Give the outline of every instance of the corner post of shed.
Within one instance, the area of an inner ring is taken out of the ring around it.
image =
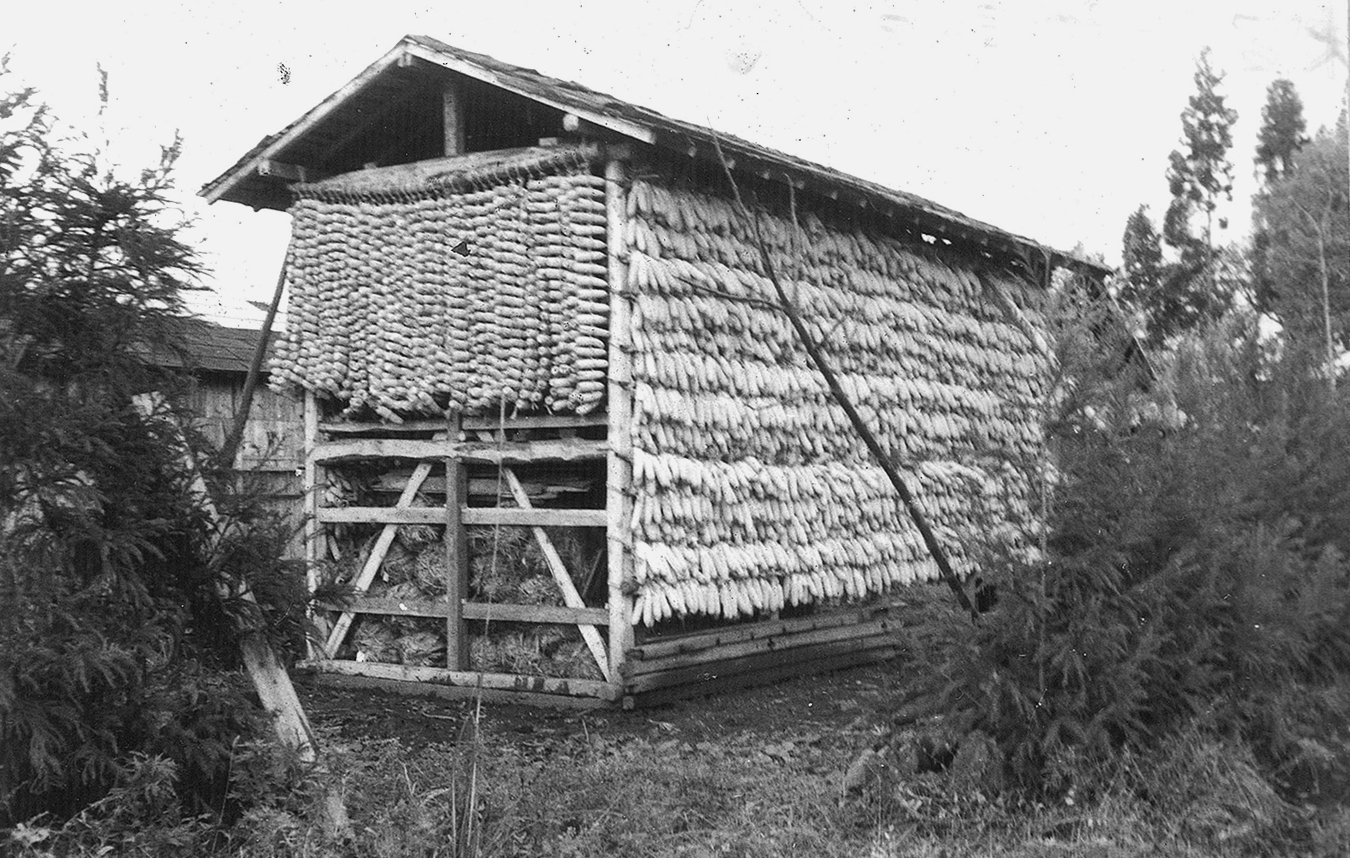
[[[319,469],[315,455],[319,431],[318,403],[313,391],[304,392],[303,407],[304,434],[303,439],[303,471],[302,494],[304,509],[304,553],[308,593],[312,595],[318,587],[318,564],[324,557],[319,542],[325,537],[318,518],[319,496]],[[308,658],[314,658],[319,654],[312,640],[307,642]],[[318,615],[314,615],[311,608],[311,617],[317,619]]]
[[[624,161],[612,156],[605,163],[605,188],[608,249],[609,319],[607,410],[608,424],[608,447],[606,480],[607,546],[610,675],[616,685],[622,685],[622,669],[627,653],[633,642],[632,603],[624,588],[633,575],[632,531],[632,436],[631,299],[628,293],[624,237],[627,173]]]
[[[455,454],[445,458],[446,475],[445,484],[446,525],[443,539],[446,551],[447,594],[448,604],[446,623],[446,647],[447,669],[463,672],[469,668],[469,640],[462,608],[468,597],[469,561],[467,534],[464,522],[464,512],[469,500],[467,469],[462,458]],[[452,449],[462,438],[462,417],[456,412],[447,418],[447,446]]]

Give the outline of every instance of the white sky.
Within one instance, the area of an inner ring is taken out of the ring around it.
[[[1208,44],[1239,118],[1231,157],[1239,182],[1232,217],[1236,231],[1245,230],[1252,179],[1251,161],[1266,85],[1279,75],[1293,79],[1304,101],[1310,129],[1334,122],[1344,96],[1346,66],[1308,31],[1330,29],[1345,46],[1347,0],[1165,0],[1055,0],[1033,3],[918,0],[849,4],[814,1],[667,0],[657,3],[473,2],[156,2],[31,3],[6,11],[0,49],[11,51],[12,81],[36,86],[64,122],[90,130],[96,110],[96,62],[108,69],[113,102],[105,126],[117,158],[133,168],[149,162],[177,128],[186,138],[178,175],[185,205],[198,219],[192,235],[214,272],[209,282],[224,296],[214,314],[223,321],[261,318],[244,302],[269,300],[287,237],[288,217],[222,202],[208,207],[194,194],[265,135],[280,129],[363,70],[407,33],[423,34],[584,85],[692,122],[700,123],[930,199],[1016,233],[1066,250],[1080,242],[1115,263],[1125,218],[1142,202],[1159,221],[1168,199],[1164,175],[1169,151],[1179,145],[1181,112],[1191,91],[1195,56]]]

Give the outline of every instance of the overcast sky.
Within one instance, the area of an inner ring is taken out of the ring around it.
[[[1346,66],[1313,33],[1330,31],[1345,55],[1347,1],[1153,0],[839,3],[821,1],[666,0],[660,3],[381,2],[367,5],[289,0],[284,3],[28,3],[6,12],[0,47],[11,52],[12,81],[37,86],[62,120],[88,130],[96,112],[97,62],[109,71],[112,103],[104,128],[118,159],[133,167],[148,162],[177,129],[186,139],[178,173],[185,205],[198,219],[192,236],[215,271],[209,283],[225,296],[215,312],[237,320],[260,317],[244,301],[269,299],[287,236],[288,217],[222,202],[208,207],[194,194],[266,134],[281,128],[362,71],[407,33],[423,34],[618,96],[678,118],[706,125],[931,199],[1016,233],[1065,249],[1080,243],[1115,263],[1125,217],[1142,202],[1159,218],[1168,201],[1164,176],[1168,152],[1179,145],[1180,121],[1198,52],[1209,44],[1231,104],[1241,113],[1231,156],[1239,181],[1234,226],[1244,230],[1252,184],[1251,159],[1266,87],[1276,76],[1292,78],[1304,100],[1310,128],[1333,123],[1344,97]]]

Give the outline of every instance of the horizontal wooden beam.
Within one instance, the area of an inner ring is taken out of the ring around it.
[[[603,426],[607,425],[604,412],[585,415],[531,415],[508,418],[503,421],[496,416],[464,416],[462,420],[464,430],[528,429],[577,428]],[[320,423],[319,431],[330,434],[360,434],[375,433],[393,435],[445,431],[447,422],[443,420],[409,420],[399,424],[342,422],[336,421]]]
[[[332,610],[341,610],[356,614],[368,614],[392,616],[443,618],[449,615],[450,605],[444,601],[421,601],[368,597],[357,597],[348,604],[342,605],[326,604],[322,606]]]
[[[360,523],[383,524],[433,525],[446,525],[446,511],[444,507],[332,507],[317,509],[317,520],[322,523]]]
[[[525,605],[467,602],[462,604],[462,617],[467,620],[572,625],[582,624],[603,625],[608,624],[608,611],[604,608],[576,608],[546,605]],[[449,616],[451,606],[445,601],[421,601],[366,597],[358,597],[348,605],[327,605],[331,610],[344,610],[352,613],[391,616],[443,618]]]
[[[316,672],[312,678],[314,682],[332,687],[357,689],[415,698],[427,698],[447,701],[480,700],[490,704],[522,705],[543,708],[560,708],[584,710],[592,710],[613,706],[612,701],[590,697],[578,697],[467,686],[452,686],[395,680],[371,676]]]
[[[287,181],[298,182],[307,182],[312,178],[309,172],[305,167],[269,159],[263,159],[258,162],[258,173],[262,176],[277,178]]]
[[[464,602],[463,615],[466,619],[477,620],[575,625],[607,625],[609,621],[608,608],[576,608],[561,606],[537,605],[522,605]]]
[[[890,609],[886,604],[817,613],[811,616],[786,620],[770,620],[740,624],[734,627],[653,641],[630,649],[627,656],[631,659],[659,659],[670,656],[695,652],[723,645],[862,623],[886,614]]]
[[[618,687],[602,681],[468,671],[456,671],[443,668],[336,660],[315,660],[299,663],[302,667],[325,673],[368,677],[405,682],[476,688],[578,697],[586,697],[609,701],[618,700]]]
[[[584,461],[604,459],[607,453],[606,441],[574,438],[520,442],[505,442],[441,441],[420,439],[354,438],[323,442],[316,445],[312,455],[313,462],[371,458],[403,458],[421,460],[436,460],[448,458],[458,458],[468,462],[492,464],[549,461]]]
[[[872,621],[748,640],[664,657],[659,659],[650,658],[626,661],[626,673],[631,676],[660,672],[742,658],[766,652],[787,650],[838,641],[861,640],[894,631],[899,625],[894,621],[882,619]]]
[[[623,709],[661,705],[678,700],[737,690],[807,675],[818,674],[889,660],[899,652],[896,647],[882,647],[877,649],[858,650],[763,668],[754,672],[728,675],[710,675],[696,683],[672,686],[636,695],[626,694],[623,700]]]
[[[634,676],[625,683],[625,692],[631,694],[674,686],[695,686],[724,677],[752,675],[761,671],[790,667],[797,663],[805,664],[819,659],[842,655],[853,655],[870,650],[896,650],[897,644],[893,635],[880,634],[863,639],[836,641],[777,651],[772,651],[706,664],[700,664]]]
[[[606,527],[606,510],[533,508],[529,509],[468,507],[463,510],[462,521],[467,525],[542,526],[573,527]]]

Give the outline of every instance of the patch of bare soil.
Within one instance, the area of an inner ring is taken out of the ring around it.
[[[590,740],[598,736],[614,741],[630,737],[674,736],[691,743],[718,739],[729,733],[755,734],[769,744],[781,737],[813,732],[823,738],[853,736],[884,728],[884,713],[895,711],[912,692],[897,661],[820,675],[806,676],[775,684],[632,711],[604,710],[576,711],[487,702],[482,703],[481,728],[497,740],[537,747],[550,740]],[[476,706],[472,700],[454,702],[327,686],[307,677],[297,677],[297,688],[311,721],[323,731],[335,730],[346,740],[396,739],[408,749],[458,742]]]

